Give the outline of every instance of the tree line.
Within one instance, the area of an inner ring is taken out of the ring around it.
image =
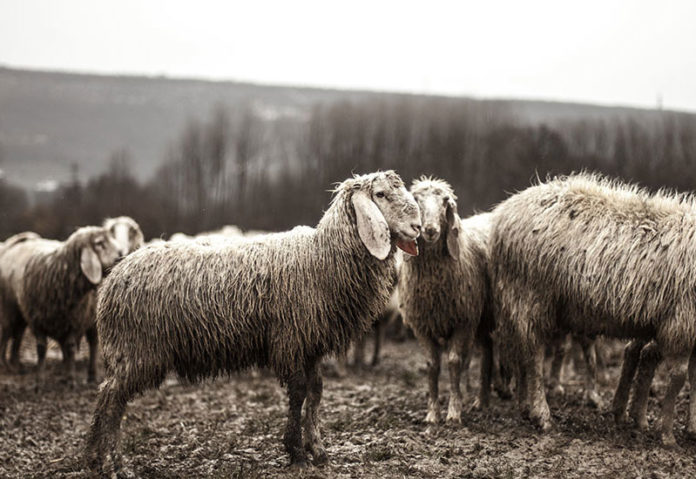
[[[305,114],[279,115],[269,119],[251,104],[232,110],[216,106],[205,120],[191,120],[165,152],[155,175],[147,182],[139,182],[133,173],[133,159],[127,149],[111,152],[108,170],[81,183],[76,173],[71,181],[33,199],[22,189],[0,178],[0,239],[27,229],[52,238],[65,238],[79,225],[100,223],[107,216],[130,215],[140,223],[147,237],[169,237],[173,232],[195,233],[234,224],[245,229],[282,230],[300,224],[314,225],[328,204],[332,185],[355,173],[395,168],[407,182],[424,174],[446,178],[458,194],[461,215],[485,210],[539,178],[585,170],[596,171],[653,188],[671,188],[690,192],[696,184],[696,116],[667,112],[648,115],[617,115],[608,119],[587,118],[535,125],[518,118],[502,103],[452,99],[401,96],[318,104]]]

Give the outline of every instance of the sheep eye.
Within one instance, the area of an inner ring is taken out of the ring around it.
[[[375,194],[375,196],[379,198],[383,198],[385,197],[385,193],[381,191]]]

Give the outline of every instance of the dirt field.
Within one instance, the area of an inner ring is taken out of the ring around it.
[[[377,477],[381,478],[406,477],[440,478],[455,477],[612,477],[696,477],[696,445],[685,436],[688,389],[679,396],[676,436],[680,447],[672,451],[661,448],[654,432],[645,435],[614,425],[611,415],[582,404],[579,376],[570,367],[565,379],[566,396],[549,400],[556,427],[544,436],[520,418],[513,403],[494,397],[489,411],[465,413],[461,425],[426,426],[423,421],[426,405],[425,360],[415,342],[385,345],[383,362],[373,370],[353,372],[342,378],[326,376],[322,406],[323,432],[331,465],[297,471],[290,469],[280,440],[285,421],[287,399],[274,378],[256,371],[197,386],[182,385],[172,378],[158,391],[150,391],[130,404],[123,422],[122,448],[127,466],[140,478],[240,477]],[[74,389],[60,382],[60,355],[54,350],[49,359],[46,383],[36,392],[30,348],[24,353],[29,372],[21,377],[0,372],[0,477],[33,478],[87,477],[80,467],[80,454],[96,396],[96,387],[84,384],[86,362],[84,345],[78,371],[80,382]],[[608,403],[618,378],[620,349],[616,348],[610,359],[609,381],[601,387],[602,398]],[[654,430],[658,403],[651,396],[649,418]],[[446,412],[447,378],[441,377],[443,418]],[[661,396],[666,385],[659,375],[655,391]],[[472,384],[477,379],[473,363]]]

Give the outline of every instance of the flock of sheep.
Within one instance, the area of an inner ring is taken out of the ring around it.
[[[590,369],[587,387],[591,400],[598,401],[594,386],[594,337],[630,338],[613,406],[616,421],[624,421],[632,391],[630,414],[638,426],[645,429],[648,392],[657,363],[665,362],[670,382],[662,404],[661,439],[672,446],[675,400],[687,377],[696,385],[696,251],[696,201],[693,197],[649,192],[588,173],[553,179],[514,194],[490,212],[463,219],[457,214],[456,195],[447,182],[426,177],[414,182],[409,191],[395,171],[387,171],[348,178],[335,189],[333,199],[316,228],[300,226],[288,232],[245,236],[236,230],[143,244],[142,231],[130,217],[108,219],[102,227],[81,227],[64,242],[43,239],[32,233],[17,234],[0,245],[0,352],[6,368],[20,369],[19,347],[27,325],[36,337],[40,380],[48,336],[59,342],[68,373],[72,378],[75,349],[84,335],[90,343],[89,380],[94,381],[98,338],[106,368],[85,450],[86,465],[96,473],[126,474],[118,448],[120,423],[128,402],[136,395],[159,386],[170,371],[191,382],[254,367],[268,367],[288,389],[289,407],[284,443],[292,464],[325,463],[328,458],[321,437],[318,412],[323,389],[319,364],[325,356],[345,352],[351,343],[363,337],[396,296],[401,314],[421,344],[428,360],[428,400],[426,422],[440,421],[438,394],[441,357],[445,351],[451,384],[446,420],[460,422],[463,405],[459,379],[466,374],[473,345],[479,343],[482,353],[479,393],[475,406],[486,408],[494,381],[501,397],[507,395],[512,377],[521,412],[545,431],[552,425],[544,387],[544,358],[546,346],[561,343],[569,332],[581,341]],[[688,432],[696,435],[696,395],[691,395]]]

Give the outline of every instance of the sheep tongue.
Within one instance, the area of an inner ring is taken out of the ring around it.
[[[397,247],[408,254],[412,256],[418,256],[418,247],[416,241],[406,241],[399,239],[396,242]]]

